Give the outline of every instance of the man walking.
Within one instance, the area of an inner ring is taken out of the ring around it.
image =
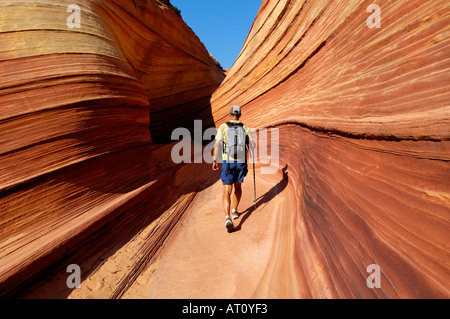
[[[241,114],[241,110],[239,106],[232,106],[230,113],[230,118],[229,122],[223,124],[219,127],[214,148],[214,161],[211,169],[218,171],[219,151],[222,145],[222,168],[220,176],[224,186],[222,200],[226,218],[225,225],[229,233],[235,229],[231,218],[236,219],[240,216],[237,210],[242,194],[242,190],[241,185],[248,171],[247,160],[248,150],[249,146],[253,150],[255,146],[249,128],[239,121]]]

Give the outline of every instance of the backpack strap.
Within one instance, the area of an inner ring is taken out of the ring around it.
[[[238,123],[227,122],[225,123],[229,126],[239,126],[243,127],[244,125],[244,124],[240,122]]]

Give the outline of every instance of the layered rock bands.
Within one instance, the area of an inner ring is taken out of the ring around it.
[[[240,54],[221,86],[212,96],[212,109],[215,122],[219,124],[224,121],[230,105],[241,104],[245,121],[252,127],[280,128],[280,159],[283,165],[288,163],[289,185],[294,193],[291,222],[287,223],[278,236],[289,238],[289,246],[280,257],[279,266],[283,265],[283,256],[289,256],[289,265],[286,294],[301,297],[380,297],[384,298],[449,297],[450,223],[450,36],[450,4],[445,1],[286,1],[264,1]],[[366,281],[374,264],[380,266],[381,288],[369,289]],[[380,28],[373,27],[379,12]]]
[[[53,297],[147,297],[254,298],[449,298],[450,280],[450,4],[446,0],[376,1],[264,0],[237,60],[225,77],[201,43],[166,1],[79,0],[82,27],[70,29],[67,24],[69,1],[13,1],[0,4],[0,295],[36,297],[44,293]],[[278,172],[263,176],[260,162],[247,176],[237,232],[228,235],[223,226],[221,182],[208,163],[176,165],[170,159],[170,133],[175,126],[191,128],[194,119],[201,119],[205,128],[226,122],[231,105],[242,106],[242,121],[253,128],[279,129],[279,139],[270,145],[270,150],[279,149]],[[83,271],[82,289],[69,290],[65,282],[67,264],[80,264]],[[256,173],[257,206],[254,210],[252,172]],[[39,288],[40,281],[59,277]],[[232,252],[234,258],[226,258],[224,251]]]
[[[224,76],[196,35],[170,7],[158,1],[106,0],[94,0],[66,1],[39,0],[35,1],[9,1],[0,3],[0,260],[0,295],[7,294],[52,264],[114,217],[125,212],[132,213],[137,208],[127,206],[138,198],[150,198],[162,189],[157,177],[160,173],[150,153],[157,142],[169,139],[172,126],[189,127],[196,117],[211,117],[209,103],[211,93],[219,86]],[[159,213],[157,206],[145,215],[151,220]]]

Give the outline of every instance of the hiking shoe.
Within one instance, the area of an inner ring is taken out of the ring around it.
[[[232,221],[227,215],[226,220],[226,221],[225,225],[227,229],[227,230],[229,233],[233,231],[234,231],[234,226]]]
[[[233,211],[231,214],[231,216],[234,220],[235,219],[239,218],[239,213],[237,211]]]

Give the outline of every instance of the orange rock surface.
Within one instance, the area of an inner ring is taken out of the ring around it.
[[[0,295],[9,293],[66,255],[74,247],[116,216],[134,209],[124,207],[145,194],[151,194],[157,186],[161,172],[156,166],[151,152],[158,140],[170,138],[171,126],[189,126],[197,116],[211,117],[209,103],[211,93],[219,86],[224,76],[198,38],[179,16],[159,1],[95,1],[83,0],[75,2],[80,6],[80,28],[69,28],[67,22],[73,12],[68,12],[69,1],[36,0],[27,2],[11,1],[0,3],[0,177]],[[156,211],[147,218],[154,218]]]
[[[373,1],[263,1],[261,8],[239,56],[222,85],[212,96],[212,107],[215,124],[223,123],[232,104],[241,104],[246,123],[253,127],[275,127],[280,129],[280,162],[288,164],[290,195],[289,200],[290,222],[282,223],[277,235],[286,245],[273,247],[279,250],[277,260],[273,260],[264,274],[285,283],[285,289],[269,296],[284,297],[388,298],[449,297],[450,230],[450,36],[450,6],[448,1],[376,1],[381,10],[381,28],[369,28],[366,22],[371,13],[366,10]],[[381,288],[369,289],[366,284],[367,266],[377,263],[381,270]]]
[[[450,6],[447,1],[375,1],[381,8],[381,28],[368,28],[369,7],[374,1],[314,1],[264,0],[239,56],[219,88],[223,75],[195,36],[176,14],[157,1],[83,1],[82,29],[66,29],[66,3],[56,6],[50,1],[39,0],[24,8],[22,3],[1,4],[0,45],[1,172],[0,197],[0,295],[35,298],[450,298],[450,102]],[[269,146],[279,148],[279,166],[276,174],[262,174],[262,161],[256,165],[257,207],[253,203],[252,166],[243,186],[244,193],[234,234],[225,231],[221,201],[222,182],[208,163],[176,165],[170,159],[172,144],[162,145],[175,127],[191,127],[194,119],[202,119],[205,127],[225,122],[231,105],[242,105],[242,121],[253,128],[279,128],[279,141]],[[66,286],[68,264],[80,264],[83,282],[78,290]],[[369,265],[379,265],[381,288],[368,288]],[[32,19],[22,19],[23,9],[35,12]]]

